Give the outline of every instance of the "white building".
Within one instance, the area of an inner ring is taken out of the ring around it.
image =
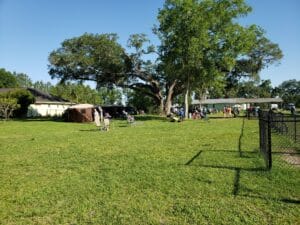
[[[28,108],[27,117],[38,117],[57,116],[61,116],[64,112],[66,109],[75,104],[76,103],[72,103],[65,100],[51,95],[32,88],[27,88],[28,92],[29,90],[35,98],[35,103],[30,105]]]
[[[48,101],[50,102],[37,102],[33,104],[32,104],[28,107],[27,116],[28,117],[38,117],[57,116],[61,116],[67,108],[69,108],[72,104],[68,103],[56,102],[52,102]]]
[[[66,109],[75,104],[63,99],[38,90],[33,88],[26,88],[35,98],[35,103],[30,105],[27,112],[27,117],[38,117],[57,116],[61,116],[64,112]],[[4,93],[7,92],[12,91],[19,88],[0,88],[0,93]]]

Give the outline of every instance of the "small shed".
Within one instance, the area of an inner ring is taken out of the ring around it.
[[[65,112],[64,117],[65,121],[72,122],[90,122],[94,121],[93,115],[94,105],[90,104],[77,104],[68,108]]]

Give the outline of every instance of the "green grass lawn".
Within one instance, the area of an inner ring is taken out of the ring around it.
[[[171,123],[161,119],[138,121],[136,125],[128,126],[126,121],[112,121],[110,132],[99,132],[93,124],[68,123],[49,121],[16,121],[0,122],[0,224],[173,224],[300,224],[300,177],[299,168],[295,168],[283,162],[275,163],[271,172],[265,170],[264,160],[258,152],[258,121],[238,119],[211,119],[207,121],[187,121],[180,123]]]

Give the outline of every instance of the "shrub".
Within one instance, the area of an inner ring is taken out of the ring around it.
[[[20,106],[21,105],[17,104],[17,99],[15,98],[11,98],[2,94],[0,97],[0,117],[2,117],[6,120],[10,118],[12,115],[14,110],[18,109]]]
[[[0,102],[2,110],[2,117],[8,118],[9,117],[3,116],[5,113],[6,115],[5,110],[11,109],[8,111],[10,112],[9,116],[10,118],[13,114],[14,117],[19,117],[26,116],[28,108],[30,104],[34,103],[35,99],[33,95],[27,90],[23,89],[15,89],[2,94],[1,94],[0,98]]]

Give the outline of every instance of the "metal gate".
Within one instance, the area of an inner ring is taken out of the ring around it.
[[[273,148],[280,147],[282,148],[288,145],[286,141],[281,141],[284,139],[275,138],[274,134],[281,136],[283,136],[287,139],[294,143],[299,144],[300,140],[300,117],[296,115],[289,115],[281,113],[276,113],[270,110],[271,111],[259,111],[259,124],[260,146],[260,150],[266,162],[267,169],[272,169],[272,154]]]

